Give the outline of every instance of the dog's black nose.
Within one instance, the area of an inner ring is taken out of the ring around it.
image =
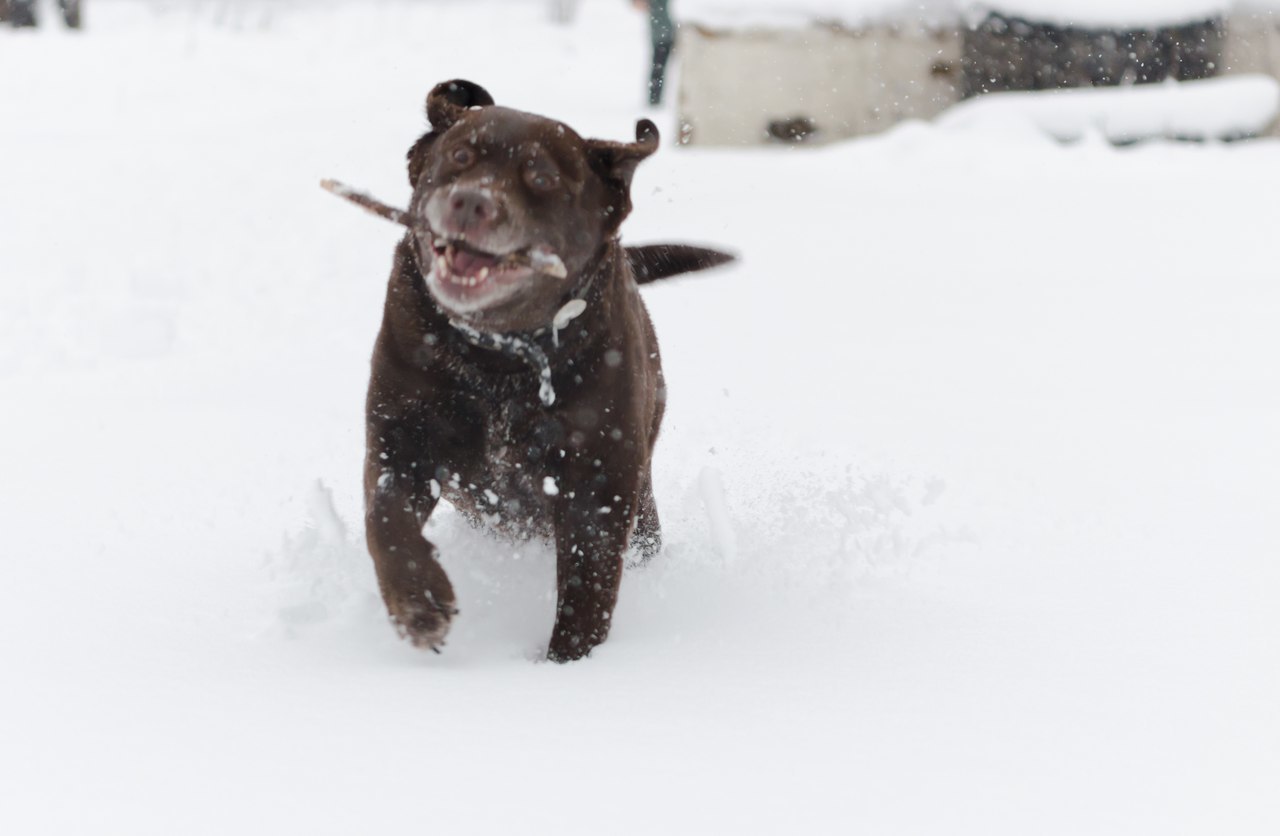
[[[457,189],[451,193],[448,202],[450,222],[458,227],[458,231],[478,231],[484,229],[495,221],[498,215],[498,205],[487,191],[476,189]]]

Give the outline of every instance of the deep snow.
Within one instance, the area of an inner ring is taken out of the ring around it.
[[[579,665],[537,663],[550,626],[552,557],[540,547],[499,548],[446,514],[430,526],[457,587],[462,614],[440,658],[397,642],[373,595],[358,498],[363,388],[396,229],[321,192],[319,179],[336,176],[395,203],[407,195],[402,154],[422,128],[421,99],[436,80],[473,77],[504,103],[562,118],[587,134],[624,140],[641,115],[645,23],[622,3],[596,0],[570,29],[548,26],[545,3],[90,4],[84,34],[0,32],[0,464],[0,788],[0,833],[358,833],[413,829],[465,832],[1275,833],[1280,826],[1280,563],[1280,380],[1275,238],[1280,142],[1112,147],[1095,139],[1064,146],[1030,133],[907,125],[881,137],[811,150],[663,150],[639,170],[626,241],[692,240],[736,248],[739,266],[645,290],[662,343],[672,399],[654,474],[669,547],[654,565],[627,575],[611,640]]]

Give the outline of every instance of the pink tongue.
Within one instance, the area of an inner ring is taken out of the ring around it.
[[[476,253],[458,248],[453,255],[452,264],[454,272],[468,276],[474,275],[484,268],[492,268],[497,261],[493,257]]]

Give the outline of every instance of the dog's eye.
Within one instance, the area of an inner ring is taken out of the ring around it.
[[[526,170],[525,179],[527,184],[536,191],[550,191],[558,186],[559,178],[554,174],[544,170],[532,169]]]
[[[450,155],[451,159],[456,165],[465,167],[471,165],[475,159],[475,153],[471,148],[464,146],[459,146],[452,151]]]

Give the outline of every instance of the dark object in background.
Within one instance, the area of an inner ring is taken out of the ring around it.
[[[1214,57],[1221,54],[1225,30],[1220,17],[1176,26],[1129,30],[1067,26],[1029,20],[991,12],[981,23],[964,31],[962,96],[966,98],[989,92],[1020,91],[1161,82],[1170,78],[1182,81],[1208,78],[1219,74]]]
[[[0,18],[8,22],[12,28],[24,28],[37,26],[38,20],[35,11],[35,0],[0,0]]]
[[[38,25],[38,17],[36,13],[36,0],[0,0],[0,22],[6,21],[14,28],[34,27]],[[59,0],[58,4],[66,27],[73,29],[80,29],[82,24],[81,0]]]
[[[648,557],[660,548],[660,531],[651,480],[651,457],[664,410],[665,394],[657,340],[636,283],[724,263],[730,256],[701,248],[661,245],[624,250],[616,236],[631,207],[629,192],[634,171],[658,146],[657,129],[646,119],[637,124],[634,144],[583,139],[562,123],[495,105],[483,87],[461,80],[438,84],[426,98],[430,130],[411,147],[407,160],[414,193],[406,212],[385,212],[369,198],[358,203],[411,227],[396,249],[380,332],[375,345],[366,407],[367,443],[364,477],[367,540],[384,600],[396,629],[417,646],[438,651],[457,612],[454,590],[422,530],[441,497],[472,521],[516,538],[554,538],[557,560],[557,609],[547,657],[558,662],[581,658],[607,638],[628,548]]]
[[[798,116],[789,119],[775,120],[768,123],[767,130],[770,137],[783,142],[796,143],[807,141],[817,133],[817,127],[811,119],[802,116]]]
[[[661,104],[665,83],[665,70],[675,46],[675,27],[669,12],[669,0],[634,0],[634,4],[645,11],[649,19],[651,48],[651,67],[648,87],[649,103],[653,107]]]

